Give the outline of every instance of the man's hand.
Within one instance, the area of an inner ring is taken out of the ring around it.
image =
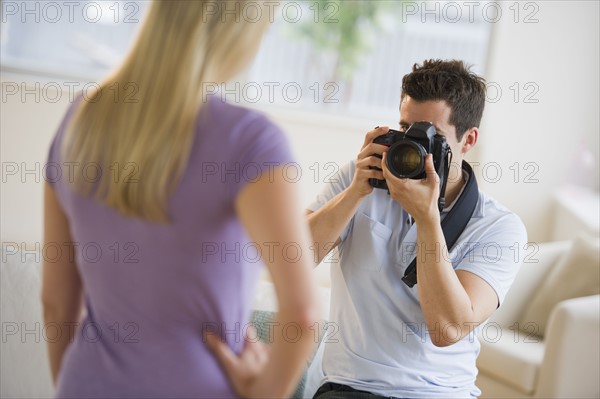
[[[253,342],[247,339],[248,334],[256,336],[256,331],[253,326],[249,326],[245,339],[244,347],[241,353],[237,355],[232,351],[226,343],[222,341],[218,335],[214,334],[206,334],[205,338],[209,349],[213,352],[215,356],[223,368],[233,387],[237,394],[243,397],[254,397],[253,390],[254,384],[257,379],[263,372],[268,362],[270,354],[269,347],[260,342]]]
[[[383,180],[383,172],[372,167],[381,168],[381,159],[373,154],[381,156],[388,147],[383,145],[373,143],[374,139],[385,134],[390,130],[386,125],[374,129],[366,134],[361,150],[357,157],[353,179],[348,185],[349,176],[344,176],[344,184],[335,186],[337,190],[341,190],[323,206],[315,212],[308,212],[308,221],[315,248],[315,263],[319,264],[329,252],[341,242],[341,235],[344,229],[352,219],[364,198],[372,192],[373,188],[369,183],[370,178]]]
[[[382,162],[383,176],[387,183],[392,198],[400,204],[415,220],[418,225],[420,221],[436,221],[438,224],[440,215],[438,210],[439,186],[439,177],[436,172],[433,163],[433,158],[432,154],[427,154],[425,161],[425,166],[426,178],[421,180],[405,179],[398,178],[391,173],[387,167],[386,162],[387,153],[384,152]]]
[[[370,167],[376,167],[381,169],[381,159],[372,155],[376,154],[381,155],[386,151],[388,147],[383,145],[373,143],[373,140],[377,137],[385,134],[389,131],[389,127],[383,126],[375,129],[367,133],[361,150],[357,157],[355,174],[349,189],[361,198],[369,194],[373,191],[373,187],[369,183],[369,178],[373,178],[381,180],[384,178],[382,171],[368,168]]]

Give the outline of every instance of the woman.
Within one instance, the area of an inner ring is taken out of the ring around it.
[[[245,2],[154,1],[138,38],[122,66],[94,94],[81,97],[72,105],[53,140],[48,162],[61,166],[62,173],[48,179],[45,190],[45,241],[68,249],[57,262],[44,261],[42,297],[45,322],[59,328],[62,334],[48,343],[52,374],[57,386],[57,397],[257,397],[282,397],[291,394],[312,347],[310,328],[318,314],[310,273],[309,239],[294,186],[283,178],[282,167],[293,159],[283,134],[265,118],[255,113],[203,95],[204,83],[226,81],[240,72],[253,59],[269,19],[265,9],[260,19],[248,18]],[[248,326],[249,306],[261,264],[257,258],[261,254],[275,284],[280,310],[269,350],[254,342],[255,334]],[[305,332],[292,342],[276,327],[291,324]],[[132,96],[115,96],[114,86],[134,91]],[[290,257],[290,242],[302,256]]]

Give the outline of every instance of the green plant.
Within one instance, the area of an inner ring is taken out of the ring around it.
[[[331,77],[332,81],[349,81],[361,60],[371,49],[373,40],[369,40],[373,33],[378,33],[380,26],[380,17],[383,12],[398,4],[396,1],[379,1],[359,0],[355,1],[327,0],[315,0],[310,2],[310,9],[314,18],[307,18],[294,28],[294,36],[302,40],[308,40],[317,53],[334,55],[335,59]]]

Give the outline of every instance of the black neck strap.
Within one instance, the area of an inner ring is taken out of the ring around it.
[[[467,225],[472,216],[478,201],[479,193],[477,182],[471,166],[467,162],[463,160],[462,169],[468,173],[469,177],[464,190],[450,211],[442,221],[441,225],[448,251],[450,251]],[[417,282],[417,257],[415,257],[409,266],[408,266],[402,279],[409,287],[413,287]]]

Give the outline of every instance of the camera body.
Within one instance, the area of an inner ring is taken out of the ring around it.
[[[389,146],[386,158],[386,165],[392,174],[399,178],[422,179],[426,177],[425,166],[425,158],[428,153],[432,153],[434,167],[440,179],[440,197],[443,198],[451,156],[451,149],[444,136],[437,134],[435,127],[429,122],[415,122],[405,132],[390,130],[385,134],[374,139],[374,143]],[[388,190],[387,181],[371,178],[368,183],[375,188]],[[376,157],[381,158],[379,155],[375,154]]]

